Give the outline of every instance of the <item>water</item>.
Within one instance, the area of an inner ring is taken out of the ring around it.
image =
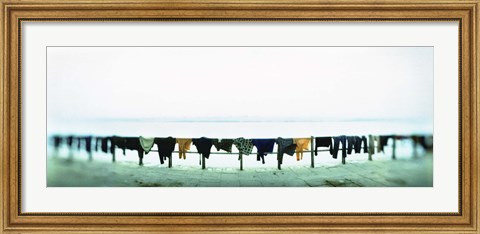
[[[399,135],[424,134],[433,134],[433,123],[426,121],[389,120],[379,121],[342,121],[300,122],[187,122],[169,122],[147,121],[93,121],[88,121],[60,123],[48,123],[47,130],[49,135],[56,134],[94,135],[107,136],[115,135],[124,136],[142,136],[165,137],[170,136],[182,138],[208,137],[217,138],[235,138],[239,137],[252,138],[302,137],[319,136],[352,135],[384,135],[395,134]]]

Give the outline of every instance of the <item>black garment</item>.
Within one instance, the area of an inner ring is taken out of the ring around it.
[[[232,139],[220,139],[222,140],[217,139],[213,139],[213,144],[217,150],[218,151],[223,150],[227,152],[232,152],[232,147],[234,140]]]
[[[388,136],[379,136],[379,146],[377,150],[377,152],[384,152],[384,148],[388,143],[388,139],[395,137],[391,135],[386,135]]]
[[[124,137],[113,136],[111,142],[111,143],[115,145],[115,147],[122,149],[123,153],[123,155],[126,155],[126,138]]]
[[[364,149],[364,153],[368,153],[368,143],[367,138],[366,136],[362,136],[360,139],[359,148],[360,146],[359,153],[361,149],[361,145],[363,142]]]
[[[144,151],[142,147],[141,146],[140,141],[138,137],[124,137],[124,145],[125,149],[134,150],[135,150],[139,153],[138,154],[140,160],[139,165],[143,165],[143,155]]]
[[[192,139],[192,143],[196,146],[198,153],[208,159],[211,151],[211,147],[213,146],[213,140],[209,138],[201,137],[203,138],[198,138]]]
[[[159,157],[160,159],[161,164],[164,164],[164,160],[168,157],[170,161],[176,144],[176,139],[171,137],[167,137],[169,138],[156,138],[154,139],[154,143],[157,144]]]
[[[77,142],[77,147],[78,145],[77,150],[81,150],[82,143],[83,139],[82,137],[78,137],[76,138]]]
[[[347,140],[346,136],[342,135],[342,136],[333,137],[334,145],[333,144],[333,149],[331,153],[331,154],[336,160],[337,156],[340,142],[342,143],[342,157],[345,158],[346,158],[347,154],[346,149],[347,151],[346,138]]]
[[[104,137],[103,139],[102,137],[101,144],[101,151],[104,153],[108,153],[108,144],[110,140],[108,137]]]
[[[355,153],[361,153],[361,146],[363,141],[365,141],[364,147],[364,151],[367,150],[368,150],[366,143],[366,138],[364,137],[362,138],[358,136],[348,136],[347,139],[348,145],[347,154],[351,154],[353,149]]]
[[[73,136],[68,136],[66,140],[67,145],[69,149],[70,151],[73,143]]]
[[[262,160],[262,164],[265,164],[265,160],[264,158],[269,152],[273,152],[274,145],[275,143],[275,139],[252,139],[253,146],[254,145],[257,149],[257,161],[260,161],[260,159]]]
[[[332,138],[330,137],[316,137],[315,140],[315,155],[318,155],[318,147],[330,147],[330,153],[332,153]]]
[[[102,139],[101,137],[96,137],[95,146],[95,151],[98,151],[99,150],[101,145]]]
[[[291,156],[295,153],[296,146],[297,145],[293,143],[293,139],[291,138],[284,139],[285,138],[280,138],[277,138],[276,142],[278,146],[277,155],[277,159],[281,165],[283,162],[283,156],[285,153]]]
[[[53,144],[56,151],[61,145],[62,143],[63,138],[62,140],[62,137],[58,136],[53,136]]]
[[[92,137],[90,136],[86,137],[85,138],[85,148],[86,152],[90,154],[92,150]]]

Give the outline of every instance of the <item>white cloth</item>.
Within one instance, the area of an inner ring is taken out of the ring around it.
[[[140,143],[142,147],[146,154],[148,154],[152,147],[153,147],[154,143],[154,138],[152,137],[146,137],[140,136],[139,139],[140,139]]]

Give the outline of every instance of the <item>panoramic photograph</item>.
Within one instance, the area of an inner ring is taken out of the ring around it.
[[[47,187],[433,187],[433,47],[333,47],[311,46],[146,46],[90,47],[48,46],[47,51],[47,181]]]

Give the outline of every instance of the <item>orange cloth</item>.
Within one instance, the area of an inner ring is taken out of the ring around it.
[[[177,138],[176,141],[178,143],[179,149],[179,158],[181,159],[183,155],[183,159],[186,159],[186,152],[191,149],[190,148],[192,141],[192,139],[186,138]]]
[[[298,162],[301,159],[303,159],[303,150],[307,150],[309,149],[309,145],[311,140],[310,138],[294,138],[294,144],[296,144],[296,157]]]

